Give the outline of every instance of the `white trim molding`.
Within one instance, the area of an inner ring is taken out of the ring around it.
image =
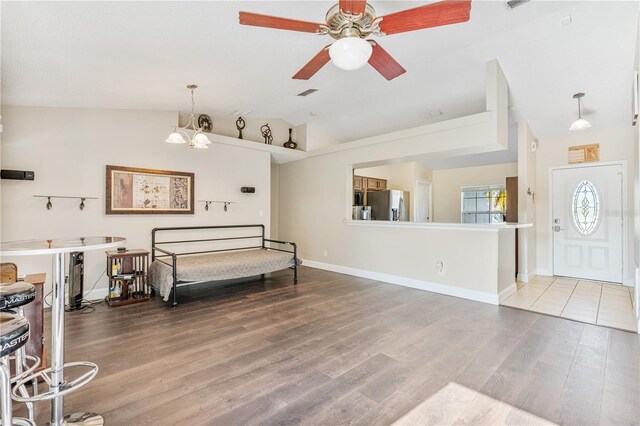
[[[534,268],[534,270],[528,273],[518,273],[517,276],[517,280],[521,282],[527,283],[537,275],[537,272]]]
[[[506,299],[512,295],[517,291],[517,285],[515,282],[503,290],[498,294],[498,302],[501,303]]]
[[[466,299],[495,305],[499,305],[499,295],[455,286],[414,279],[383,273],[364,270],[350,267],[303,259],[303,265],[314,268],[365,278],[371,279],[388,283],[422,290]],[[515,283],[503,291],[509,290],[513,286],[515,290]]]

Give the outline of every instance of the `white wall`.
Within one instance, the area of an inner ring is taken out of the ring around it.
[[[298,143],[298,149],[305,151],[310,151],[332,146],[336,145],[340,142],[325,132],[318,126],[312,123],[305,123],[296,127],[296,135],[298,139],[293,140]]]
[[[1,241],[82,236],[111,235],[127,237],[129,248],[150,248],[150,232],[153,227],[263,223],[268,229],[270,222],[270,156],[268,152],[254,151],[221,144],[212,144],[208,150],[190,150],[184,145],[169,145],[163,141],[177,120],[177,113],[150,111],[49,108],[2,106],[3,130],[0,162],[3,169],[34,170],[34,182],[1,180]],[[225,213],[220,205],[212,205],[206,213],[202,203],[195,203],[195,215],[105,215],[105,167],[115,165],[189,172],[195,172],[195,199],[238,201]],[[20,275],[45,271],[51,279],[51,257],[45,256],[36,258],[20,257],[1,259],[18,263]],[[87,252],[85,291],[91,288],[105,268],[105,252]],[[34,198],[33,194],[98,196],[99,200],[87,200],[85,211],[80,211],[76,200],[53,200],[53,210],[45,209],[46,199]],[[240,194],[240,186],[256,186],[256,194]],[[106,288],[107,282],[103,275],[96,288]],[[98,297],[101,292],[94,292],[90,297]]]
[[[461,223],[461,188],[465,186],[497,184],[505,184],[505,178],[518,175],[517,163],[507,163],[494,165],[449,169],[433,170],[433,194],[434,222]]]
[[[628,203],[624,220],[627,227],[628,257],[624,260],[627,266],[627,276],[623,277],[624,283],[632,286],[633,280],[634,249],[633,238],[634,233],[633,216],[634,194],[633,177],[635,173],[635,165],[633,159],[633,144],[634,140],[633,127],[626,127],[601,130],[596,128],[568,134],[562,137],[539,140],[536,155],[536,193],[537,273],[543,275],[553,275],[550,246],[551,226],[549,222],[550,204],[549,169],[554,166],[560,166],[568,164],[568,147],[573,146],[600,143],[600,161],[627,160],[627,197]]]
[[[536,155],[537,151],[532,151],[532,145],[536,140],[527,122],[520,122],[518,125],[518,221],[522,223],[533,223],[533,228],[519,229],[518,234],[519,253],[518,256],[518,279],[526,283],[536,272],[536,223],[535,206],[536,184]],[[527,194],[530,190],[531,195]]]
[[[330,265],[345,272],[376,274],[376,278],[399,283],[430,283],[456,289],[463,289],[466,296],[477,293],[496,295],[498,282],[498,229],[486,231],[439,228],[432,224],[410,227],[393,224],[388,226],[350,221],[352,197],[352,174],[354,165],[371,166],[394,162],[410,161],[417,156],[438,155],[460,155],[506,149],[506,122],[500,119],[507,110],[507,94],[506,81],[496,62],[487,63],[487,111],[474,115],[404,130],[322,149],[311,153],[307,159],[280,165],[279,182],[279,237],[298,243],[300,256],[314,265]],[[445,274],[439,274],[437,262],[444,262]]]

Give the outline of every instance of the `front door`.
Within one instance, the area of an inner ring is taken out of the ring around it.
[[[622,165],[601,165],[558,169],[552,171],[552,220],[554,275],[622,283],[623,258]]]

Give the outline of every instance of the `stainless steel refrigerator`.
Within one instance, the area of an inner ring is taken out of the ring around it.
[[[410,194],[408,191],[394,190],[387,190],[383,191],[373,191],[367,193],[368,204],[371,206],[371,214],[372,220],[408,221],[410,216]]]

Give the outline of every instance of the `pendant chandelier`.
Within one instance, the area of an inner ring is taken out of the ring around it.
[[[581,117],[581,98],[585,96],[585,93],[577,93],[573,95],[573,98],[578,100],[578,117],[571,125],[569,129],[570,131],[574,131],[587,129],[592,127],[590,123],[586,120]]]
[[[195,112],[194,91],[198,86],[194,84],[191,84],[186,86],[191,92],[191,111],[187,125],[183,127],[174,126],[174,130],[165,141],[168,143],[177,144],[188,144],[188,148],[206,149],[211,142],[203,131],[201,127],[198,127]],[[193,132],[193,136],[190,137],[187,131],[188,130]]]

